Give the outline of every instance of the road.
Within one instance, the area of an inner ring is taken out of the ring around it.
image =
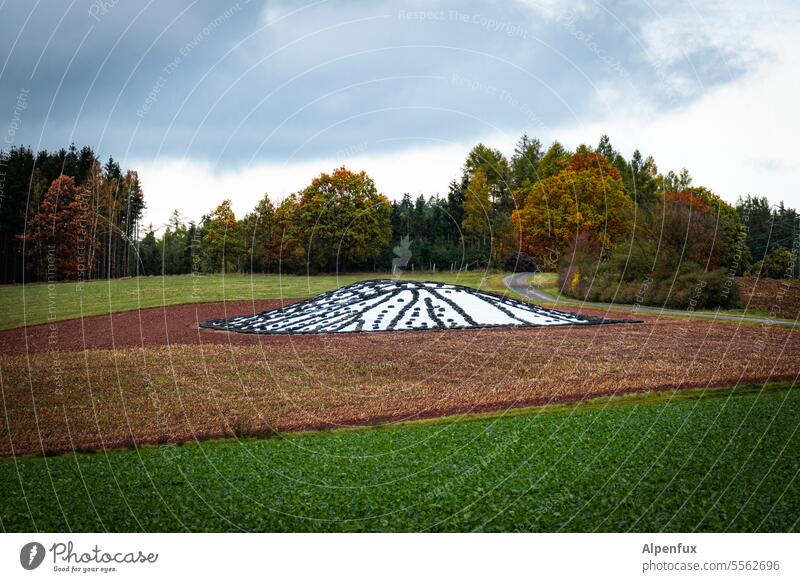
[[[558,298],[529,284],[529,280],[533,273],[517,273],[505,277],[502,282],[511,291],[536,302],[553,303],[602,309],[606,308],[631,312],[660,315],[690,317],[738,322],[758,323],[794,327],[800,327],[800,322],[781,319],[775,319],[753,316],[706,312],[683,311],[638,305],[583,302],[562,297]]]

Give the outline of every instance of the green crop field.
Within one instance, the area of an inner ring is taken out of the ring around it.
[[[308,297],[362,280],[390,277],[388,273],[363,273],[359,274],[305,276],[268,274],[241,274],[181,275],[92,281],[80,285],[74,282],[65,282],[52,284],[0,285],[0,330],[54,321],[158,306],[223,301],[293,298]],[[490,291],[503,292],[502,274],[472,271],[468,272],[420,272],[404,275],[406,279],[434,280],[479,288]]]
[[[510,415],[418,423],[378,429],[154,447],[104,453],[19,458],[0,461],[0,525],[4,531],[196,531],[201,530],[322,531],[797,531],[800,512],[800,392],[784,384],[630,396],[528,410]]]

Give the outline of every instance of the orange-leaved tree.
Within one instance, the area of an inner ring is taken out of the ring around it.
[[[525,205],[514,213],[513,219],[519,234],[522,250],[531,255],[544,268],[555,267],[567,243],[583,232],[591,233],[604,248],[610,248],[631,234],[633,210],[633,204],[625,191],[618,171],[602,156],[592,153],[574,155],[565,169],[550,177],[535,183],[524,194]]]
[[[74,178],[62,175],[53,181],[45,195],[37,212],[29,218],[25,240],[33,244],[42,258],[40,262],[44,271],[43,275],[49,280],[60,279],[81,279],[90,277],[92,258],[99,247],[99,243],[92,228],[94,215],[91,204],[91,194],[86,188],[76,186]]]

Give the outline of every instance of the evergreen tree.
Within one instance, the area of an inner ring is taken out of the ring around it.
[[[541,143],[537,138],[530,139],[527,134],[524,134],[517,143],[511,161],[511,178],[512,188],[515,190],[528,186],[534,183],[538,180],[538,166],[543,154]],[[521,202],[517,200],[518,205]]]
[[[138,245],[138,264],[137,268],[133,270],[133,274],[151,276],[161,274],[161,260],[159,244],[156,237],[151,223],[146,233]]]
[[[538,166],[538,175],[540,180],[554,176],[565,169],[571,157],[571,153],[566,150],[558,141],[555,141],[541,159]]]
[[[252,212],[248,213],[241,222],[240,227],[245,250],[246,262],[245,270],[258,273],[271,272],[278,267],[271,259],[270,247],[275,236],[275,208],[268,195],[265,193]]]

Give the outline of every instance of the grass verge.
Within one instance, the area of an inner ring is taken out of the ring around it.
[[[795,321],[796,317],[790,314],[798,310],[791,305],[783,305],[777,290],[771,299],[771,303],[762,297],[757,301],[751,301],[749,308],[739,308],[712,310],[693,310],[694,314],[693,319],[726,323],[732,320],[719,319],[716,315],[735,316],[744,316],[750,318],[772,319],[780,321]],[[578,300],[567,296],[562,293],[558,285],[558,273],[536,273],[529,278],[529,284],[550,295],[558,300],[550,303],[537,302],[541,304],[556,308],[562,307],[583,307],[601,309],[611,312],[626,313],[631,313],[632,304],[618,304],[598,303]],[[660,317],[686,318],[684,311],[670,308],[650,305],[643,305],[644,309],[641,313],[646,315],[648,310],[657,310]],[[763,325],[759,322],[743,320],[732,322],[738,325]],[[745,290],[744,302],[749,301],[749,292]],[[531,301],[515,294],[515,298]],[[772,304],[776,304],[778,308],[771,309]],[[787,283],[789,290],[793,288]]]
[[[192,303],[261,299],[302,298],[311,296],[362,280],[390,277],[389,273],[362,273],[357,274],[305,276],[268,274],[184,275],[105,280],[84,283],[64,282],[54,284],[0,285],[0,329],[7,329],[28,325],[159,306]],[[421,272],[403,275],[404,279],[432,280],[463,285],[501,293],[505,291],[502,281],[502,274],[474,271],[470,272]]]

